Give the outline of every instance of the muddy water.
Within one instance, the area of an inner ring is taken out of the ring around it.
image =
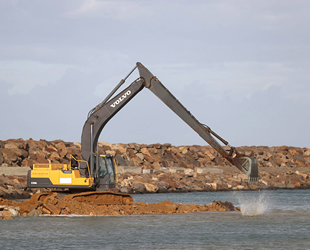
[[[157,202],[168,199],[175,203],[183,203],[208,204],[214,200],[229,201],[242,208],[242,212],[205,212],[189,214],[157,215],[113,216],[64,216],[53,217],[49,216],[32,218],[17,218],[13,220],[0,222],[0,237],[1,249],[114,249],[309,249],[310,243],[310,190],[283,190],[281,191],[249,192],[236,192],[194,193],[172,194],[134,195],[134,201]]]

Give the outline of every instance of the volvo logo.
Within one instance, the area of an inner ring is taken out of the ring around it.
[[[119,104],[131,94],[131,91],[129,90],[124,94],[112,104],[110,105],[113,109],[114,108]]]

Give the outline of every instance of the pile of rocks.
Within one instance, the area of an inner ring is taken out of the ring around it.
[[[37,141],[31,139],[27,140],[19,139],[12,139],[5,141],[0,141],[0,167],[4,167],[31,166],[35,163],[66,163],[68,158],[70,158],[70,154],[80,155],[80,146],[72,143],[67,143],[60,140],[56,140],[51,142],[43,140]]]
[[[149,145],[132,143],[126,144],[119,144],[99,143],[99,153],[114,155],[117,163],[119,172],[117,187],[114,191],[126,193],[186,192],[197,191],[245,190],[285,188],[310,188],[310,149],[284,146],[280,147],[240,147],[236,149],[241,153],[258,158],[259,164],[259,181],[257,185],[249,185],[246,176],[228,162],[210,146],[173,146],[169,144],[153,144]],[[59,140],[51,141],[42,140],[38,141],[32,140],[12,139],[5,141],[0,141],[0,167],[20,167],[31,166],[35,163],[66,163],[72,154],[80,158],[81,152],[80,144],[67,142]],[[0,181],[0,197],[26,198],[30,193],[26,191],[26,178],[1,176]]]
[[[210,167],[222,167],[231,165],[216,151],[212,147],[195,145],[191,146],[173,146],[170,144],[149,144],[151,145],[133,143],[125,144],[119,144],[99,143],[99,152],[115,156],[118,165],[141,167],[144,169],[157,169],[178,167],[190,169]],[[50,141],[43,140],[37,141],[31,139],[27,140],[19,139],[12,139],[5,141],[0,141],[0,167],[17,166],[31,166],[35,163],[66,163],[72,153],[80,159],[80,143],[75,143],[65,142],[60,140]],[[237,150],[247,156],[253,156],[257,158],[260,166],[265,168],[272,167],[287,167],[291,168],[298,167],[310,167],[310,149],[284,146],[280,147],[275,147],[253,146],[251,147],[238,147]]]
[[[214,201],[208,205],[188,204],[176,204],[169,201],[164,201],[157,203],[153,203],[147,204],[143,202],[139,202],[131,204],[117,204],[107,205],[97,204],[89,199],[86,201],[82,199],[75,199],[72,195],[64,196],[61,194],[49,192],[50,193],[38,193],[33,195],[30,199],[20,202],[12,202],[12,201],[0,198],[0,218],[6,219],[10,219],[16,216],[30,217],[44,215],[68,215],[72,214],[87,215],[126,215],[149,214],[164,214],[187,213],[206,211],[239,211],[240,209],[234,206],[232,203],[228,202]],[[94,201],[96,200],[96,196],[100,195],[100,193],[93,197]],[[2,207],[4,211],[1,211]]]
[[[0,220],[5,219],[14,219],[12,218],[20,215],[20,212],[19,214],[20,207],[11,205],[0,205]],[[0,199],[0,204],[2,200],[3,199]]]
[[[24,176],[7,176],[4,175],[0,176],[0,196],[1,198],[14,199],[26,199],[30,197],[30,194],[29,189],[27,192],[27,186],[26,177]]]
[[[152,193],[175,192],[221,191],[255,190],[272,189],[310,189],[310,174],[302,173],[298,170],[294,172],[292,171],[280,173],[269,173],[265,171],[261,171],[259,175],[259,180],[257,184],[249,184],[247,176],[241,173],[225,172],[221,174],[214,174],[210,173],[204,174],[200,174],[196,172],[186,173],[167,173],[160,171],[150,174],[142,174],[126,173],[119,176],[119,181],[116,188],[116,192],[129,193]]]

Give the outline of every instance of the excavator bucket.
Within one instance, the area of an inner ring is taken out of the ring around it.
[[[240,170],[248,176],[249,185],[250,184],[257,184],[258,180],[258,162],[256,158],[252,157],[240,156],[236,156],[238,157],[233,158],[233,164]]]

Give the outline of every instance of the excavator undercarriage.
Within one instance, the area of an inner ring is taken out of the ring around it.
[[[169,91],[148,69],[138,62],[133,70],[123,79],[119,83],[105,99],[105,100],[89,111],[88,116],[83,128],[81,139],[81,160],[74,159],[70,164],[36,164],[28,174],[28,187],[33,188],[45,187],[74,189],[95,190],[113,188],[117,182],[117,172],[113,157],[99,154],[98,143],[99,136],[105,125],[133,98],[144,88],[147,88],[163,102],[201,137],[227,160],[248,176],[249,183],[256,183],[258,180],[258,160],[252,157],[248,157],[240,153],[225,140],[213,131],[207,126],[199,122]],[[140,76],[125,89],[113,97],[115,93],[132,73],[136,69],[138,69]],[[123,200],[129,198],[125,195],[112,193],[106,194],[101,193],[101,196],[112,202],[112,198],[106,195],[114,196],[114,200],[120,199]],[[86,194],[71,196],[78,199],[90,197],[90,193]],[[226,147],[221,146],[219,141],[223,143]]]

